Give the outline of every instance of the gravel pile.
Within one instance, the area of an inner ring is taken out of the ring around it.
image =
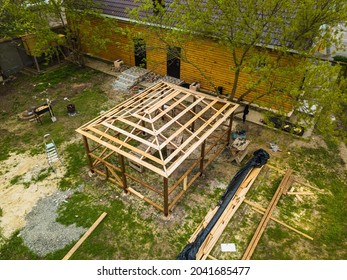
[[[66,199],[74,193],[71,189],[64,192],[59,191],[48,197],[40,199],[37,204],[27,216],[26,219],[27,223],[24,229],[20,233],[21,237],[23,238],[24,244],[34,252],[40,256],[44,256],[49,253],[63,248],[67,245],[79,239],[82,234],[88,230],[82,227],[77,227],[75,224],[67,226],[61,224],[55,221],[58,215],[57,211],[60,204],[66,202]]]

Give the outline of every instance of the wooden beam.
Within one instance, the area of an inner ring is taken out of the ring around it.
[[[194,120],[191,125],[191,131],[194,132],[195,128],[195,120]],[[196,106],[194,106],[192,110],[194,114],[195,116],[196,114]],[[196,97],[194,95],[193,100],[194,103],[196,101]]]
[[[163,196],[163,192],[156,189],[154,187],[143,181],[128,173],[125,173],[126,176],[142,185],[152,191],[162,196]]]
[[[90,155],[90,151],[87,138],[86,136],[82,135],[83,140],[86,153],[88,164],[91,171],[93,171],[93,163]]]
[[[206,140],[204,141],[203,142],[201,146],[201,153],[200,168],[200,175],[201,177],[204,169],[204,164],[205,152]]]
[[[115,131],[117,131],[124,135],[129,137],[130,138],[135,140],[148,146],[157,150],[158,150],[158,146],[148,141],[147,140],[137,136],[137,135],[130,133],[124,130],[113,125],[109,124],[105,122],[104,122],[101,124]]]
[[[163,207],[160,206],[151,200],[147,198],[143,195],[135,190],[131,187],[128,187],[128,191],[133,194],[137,196],[141,199],[158,209],[163,212],[164,211]]]
[[[176,96],[181,93],[181,92],[175,89],[165,88],[164,88],[157,92],[155,98],[151,98],[150,102],[146,103],[144,107],[143,104],[140,109],[135,112],[136,113],[142,112],[146,112],[146,114],[150,114],[155,111],[159,107],[172,99],[172,97]]]
[[[173,98],[182,93],[182,91],[177,90],[173,90],[173,91],[169,93],[165,93],[165,97],[160,100],[155,102],[155,104],[151,106],[148,110],[148,114],[150,114],[154,112],[159,108],[166,104],[168,102],[172,100]],[[183,98],[185,99],[188,97],[187,95]],[[157,118],[159,119],[161,116]],[[154,119],[154,121],[156,120],[158,119]],[[170,111],[169,109],[167,112]]]
[[[324,190],[318,188],[306,183],[302,182],[296,178],[294,178],[294,181],[299,184],[306,187],[314,189],[319,192],[324,193]],[[280,169],[270,164],[267,164],[268,167],[282,174],[284,174],[287,172],[285,171]]]
[[[199,164],[201,158],[200,157],[193,162],[193,163],[179,179],[171,186],[169,190],[169,195],[175,188],[176,190],[176,188],[184,179],[185,178],[188,176],[195,167],[196,166]]]
[[[101,222],[105,217],[108,214],[105,212],[103,212],[100,216],[94,223],[87,231],[79,240],[70,250],[64,257],[63,260],[68,260],[82,244],[90,235]]]
[[[168,194],[168,178],[164,177],[163,176],[164,190],[164,215],[167,216],[168,216],[169,212]]]
[[[124,187],[124,182],[122,181],[114,170],[106,165],[105,165],[107,169],[107,171],[108,169],[110,173],[111,171],[111,173],[116,181],[117,181],[119,186]],[[109,179],[111,177],[106,177]],[[105,175],[107,176],[107,174]]]
[[[110,135],[106,134],[99,130],[93,127],[88,128],[95,133],[105,137],[106,138],[131,150],[136,153],[141,155],[161,165],[165,164],[164,163],[163,161],[155,157],[148,153],[146,153],[142,150],[125,142],[121,141],[121,140]],[[102,140],[95,136],[90,133],[87,132],[87,137],[111,149],[119,153],[125,153],[128,155],[122,154],[128,157],[129,153],[124,152],[122,149]]]
[[[300,192],[287,192],[288,195],[314,195],[314,193],[310,192],[306,192],[302,191]]]
[[[196,115],[189,119],[186,123],[182,124],[181,123],[181,128],[180,128],[173,133],[173,134],[169,136],[167,140],[163,142],[160,146],[160,150],[161,149],[165,146],[171,141],[185,130],[188,130],[189,125],[195,122],[195,120],[199,117],[209,109],[209,107],[207,106],[196,114]],[[209,105],[212,106],[213,106],[214,103],[213,102]]]
[[[155,132],[151,130],[146,128],[143,123],[141,123],[141,125],[135,123],[123,117],[119,117],[118,120],[129,125],[137,129],[147,133],[154,136],[155,134]],[[141,122],[145,122],[142,120],[141,120]]]
[[[134,156],[129,153],[118,148],[111,144],[99,139],[98,137],[92,134],[87,132],[81,131],[80,133],[87,136],[87,137],[96,142],[101,144],[118,153],[122,154],[129,159],[140,164],[157,173],[160,175],[165,176],[167,175],[163,170],[149,163]],[[118,139],[111,136],[107,136],[109,137],[117,143],[121,143],[122,144],[128,148],[133,150],[136,153],[142,154],[144,156],[162,165],[163,165],[163,162],[159,159],[149,154],[145,154],[144,152],[139,149],[121,141]],[[91,127],[90,130],[94,131],[96,133],[103,133]]]
[[[230,143],[231,137],[232,127],[234,115],[234,114],[233,112],[230,116],[229,124],[228,129],[227,144],[228,146]]]
[[[108,162],[104,159],[99,157],[94,154],[91,153],[90,156],[96,159],[101,163],[120,172],[121,171],[120,168],[115,165],[112,164]]]
[[[251,257],[259,241],[274,210],[283,192],[283,189],[287,183],[290,175],[290,172],[286,172],[285,176],[283,178],[272,199],[270,202],[268,207],[265,212],[263,217],[258,226],[253,237],[245,251],[244,256],[243,254],[242,260],[249,260]]]
[[[288,191],[294,180],[294,177],[292,175],[292,170],[290,169],[288,169],[284,176],[288,178],[286,178],[286,183],[284,185],[283,190],[283,194],[287,194]]]
[[[186,150],[186,154],[178,158],[167,170],[168,175],[172,174],[172,173],[189,155],[206,139],[214,132],[216,128],[217,128],[224,122],[227,117],[228,116],[221,118],[217,121],[216,121],[212,127],[201,136],[201,138],[192,145]],[[214,120],[215,119],[210,119],[210,120],[200,127],[195,133],[197,134],[203,131],[208,124]],[[183,147],[188,144],[195,136],[192,136],[186,140],[181,146],[181,148],[185,148]],[[177,150],[176,150],[164,161],[166,162],[172,158],[177,154]],[[232,113],[233,109],[232,107],[228,112]]]
[[[212,260],[218,260],[218,259],[211,255],[209,255],[206,257]]]
[[[177,120],[183,116],[191,109],[196,105],[203,99],[201,98],[195,101],[195,102],[191,104],[185,109],[178,114],[171,120],[168,122],[157,131],[159,133],[161,133],[170,126]]]
[[[120,154],[118,154],[118,156],[120,164],[121,169],[122,179],[123,188],[125,193],[128,193],[127,188],[127,182],[125,173],[126,173],[125,169],[124,156]]]
[[[208,120],[204,119],[201,115],[197,118],[203,122],[203,123],[207,121]],[[183,107],[183,109],[185,109],[188,107],[182,103],[181,103],[177,106]],[[214,104],[218,102],[219,101],[214,102],[214,101],[214,100],[210,102],[212,103],[210,103],[206,106],[212,109],[213,107],[214,109],[213,105],[211,108],[209,105],[209,104],[214,103]],[[193,115],[195,114],[193,110],[189,110],[189,112],[193,114]]]
[[[116,185],[122,188],[122,183],[115,179],[115,178],[110,177],[107,179]],[[97,169],[94,169],[95,173],[97,173],[102,176],[106,177],[106,176],[105,172],[103,172]]]
[[[273,217],[270,217],[270,219],[280,224],[297,233],[311,240],[313,240],[313,238],[312,237],[308,235],[281,221]],[[259,205],[246,199],[243,201],[250,206],[251,206],[253,210],[263,215],[265,213],[266,209],[265,209]]]

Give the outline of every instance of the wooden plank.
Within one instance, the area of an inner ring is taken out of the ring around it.
[[[164,202],[163,206],[164,210],[164,215],[167,216],[168,216],[169,212],[169,204],[168,199],[169,201],[168,188],[168,178],[164,177],[163,178],[163,182],[164,194],[163,192],[164,196]]]
[[[191,109],[196,105],[203,99],[201,98],[195,101],[195,102],[191,104],[185,109],[178,114],[171,120],[168,122],[157,131],[159,133],[161,133],[174,123],[174,121],[176,121],[183,116]]]
[[[128,187],[127,190],[131,193],[137,196],[145,201],[158,209],[163,212],[164,211],[163,207],[160,206],[154,202],[144,196],[135,190],[131,187]]]
[[[242,203],[245,198],[245,195],[250,188],[264,166],[258,168],[254,168],[248,172],[244,180],[240,185],[238,189],[235,194],[214,226],[208,236],[203,243],[198,251],[196,259],[206,259],[209,254],[219,239],[224,230],[227,225]]]
[[[118,154],[119,161],[121,166],[122,182],[123,188],[125,193],[126,192],[127,194],[127,181],[126,177],[127,178],[125,174],[125,169],[124,156],[120,154]]]
[[[115,172],[113,169],[114,168],[111,168],[106,165],[105,165],[108,171],[111,172],[111,173],[116,181],[117,181],[119,185],[124,186],[124,183],[123,182]]]
[[[162,170],[153,165],[148,163],[145,161],[141,160],[134,156],[106,142],[101,140],[97,137],[89,133],[83,131],[80,133],[84,133],[88,136],[87,137],[107,147],[112,150],[116,151],[118,153],[122,154],[129,159],[134,161],[161,175],[163,176],[167,176],[167,174]],[[126,143],[122,143],[123,145],[128,147],[128,146],[136,152],[143,153],[142,151]],[[161,160],[152,156],[149,153],[148,155],[144,155],[146,156],[150,159],[154,158],[156,162],[161,162]],[[115,138],[115,142],[121,142],[121,141]],[[96,129],[90,128],[91,130],[95,130]]]
[[[283,194],[287,194],[288,191],[294,180],[294,177],[292,175],[292,170],[290,169],[288,169],[285,174],[284,176],[286,177],[286,181],[283,187]]]
[[[165,96],[159,100],[152,106],[149,108],[147,113],[150,114],[151,114],[157,110],[170,101],[178,95],[180,94],[184,94],[185,95],[183,99],[182,98],[182,103],[187,97],[188,99],[188,95],[187,95],[181,90],[173,89],[173,91],[169,93],[165,93]],[[159,119],[160,117],[153,119],[155,121]],[[168,112],[174,108],[175,106],[172,107],[172,108],[167,111]]]
[[[198,119],[202,121],[203,123],[207,121],[208,120],[204,119],[200,114],[198,118]],[[182,103],[181,103],[178,105],[184,108],[182,109],[186,109],[188,107]],[[198,114],[194,111],[195,106],[193,109],[194,110],[189,110],[189,112],[193,114],[193,115]],[[213,101],[210,102],[214,104],[217,103],[218,101],[215,102]],[[213,107],[212,105],[211,109]]]
[[[211,128],[202,135],[200,139],[193,144],[187,151],[186,149],[186,154],[182,156],[177,160],[168,168],[167,173],[170,175],[198,146],[214,132],[216,128],[218,128],[234,110],[236,108],[230,108],[225,116],[217,121],[215,123]],[[211,118],[204,124],[180,146],[182,150],[186,145],[187,145],[201,132],[208,126],[208,124],[216,120],[212,118]],[[171,161],[173,157],[175,157],[179,151],[180,150],[176,150],[165,160],[165,164]],[[227,108],[222,107],[219,111],[222,111]]]
[[[314,193],[310,192],[306,192],[302,191],[300,192],[287,192],[288,195],[314,195]]]
[[[122,122],[131,126],[132,126],[137,129],[147,133],[154,136],[155,134],[155,132],[141,125],[135,123],[126,119],[126,118],[121,117],[117,118]]]
[[[117,180],[111,177],[108,177],[107,179],[120,187],[122,187],[122,184],[117,181]],[[95,172],[102,176],[107,177],[107,174],[106,173],[101,171],[97,169],[94,169],[94,173]]]
[[[313,240],[313,237],[310,236],[298,230],[291,226],[290,226],[287,224],[273,217],[270,218],[270,219],[295,232],[307,238],[308,239]],[[255,207],[252,207],[253,210],[261,214],[264,214],[266,209],[261,210]]]
[[[181,177],[177,180],[176,181],[171,187],[169,190],[169,195],[184,179],[184,178],[188,176],[195,167],[196,166],[197,166],[200,161],[201,158],[200,157],[196,159],[193,163]]]
[[[267,168],[268,167],[282,174],[285,174],[287,172],[285,171],[280,169],[270,164],[267,164]]]
[[[218,260],[218,259],[211,255],[207,255],[207,259],[208,258],[212,260]]]
[[[171,135],[169,136],[167,140],[163,142],[160,146],[160,150],[161,149],[164,147],[171,141],[180,134],[181,134],[183,130],[187,130],[190,124],[191,124],[200,116],[206,111],[210,108],[208,107],[206,107],[199,112],[193,117],[184,124],[181,124],[181,128],[180,128]],[[213,106],[214,103],[213,102],[209,105]]]
[[[149,153],[146,153],[142,150],[125,142],[124,142],[119,139],[107,134],[103,133],[103,132],[92,127],[88,128],[94,132],[107,138],[112,141],[125,147],[133,151],[134,152],[139,154],[151,160],[160,164],[161,165],[165,164],[164,163],[163,161],[153,156]],[[111,144],[99,139],[99,138],[89,133],[87,133],[87,137],[88,137],[96,142],[97,142],[119,153],[125,153],[129,155],[130,154],[117,147]]]
[[[306,183],[302,182],[296,178],[294,178],[294,181],[299,184],[306,187],[314,189],[320,192],[324,193],[324,190],[318,188]],[[267,164],[268,167],[282,174],[285,174],[286,171],[280,169],[270,164]]]
[[[101,222],[106,216],[108,214],[105,212],[103,212],[100,216],[94,223],[87,231],[79,240],[70,250],[64,257],[63,260],[68,260],[82,244],[90,235]]]
[[[243,254],[242,260],[249,260],[251,257],[258,243],[273,212],[282,194],[282,193],[286,183],[287,184],[290,173],[291,172],[286,172],[286,173],[282,180],[266,210],[263,217],[258,226],[248,246],[245,251],[244,256]]]
[[[129,137],[132,139],[133,139],[154,149],[159,150],[157,145],[155,145],[147,140],[137,136],[137,135],[130,133],[122,129],[112,125],[105,122],[104,122],[101,124],[115,131],[117,131],[124,135]]]
[[[187,190],[187,184],[188,176],[186,176],[185,178],[184,176],[183,183],[183,190]]]
[[[128,173],[125,173],[125,175],[135,181],[152,191],[162,196],[163,194],[163,192],[156,189],[154,187],[143,181]]]
[[[297,233],[302,235],[307,238],[311,240],[313,240],[314,239],[310,236],[300,231],[277,219],[273,217],[271,217],[271,221],[272,220],[292,230]],[[266,210],[265,208],[264,208],[260,205],[254,202],[248,201],[250,200],[245,199],[244,202],[250,206],[251,206],[253,210],[257,211],[259,213],[264,214]]]
[[[156,92],[156,94],[155,98],[151,98],[151,101],[145,104],[145,106],[141,106],[139,110],[134,113],[145,112],[148,114],[150,114],[156,110],[158,104],[165,104],[167,102],[172,99],[172,97],[176,96],[182,92],[177,90],[178,89],[174,89],[167,87],[160,89],[160,91]],[[161,105],[159,105],[160,108]]]
[[[244,198],[245,197],[241,198],[237,201],[231,201],[217,222],[215,226],[211,231],[210,234],[210,239],[205,242],[207,243],[202,245],[197,255],[197,259],[206,259],[207,255],[211,252],[213,248],[219,239],[224,230],[229,222],[240,206]]]
[[[202,221],[198,226],[188,241],[190,243],[194,242],[194,241],[201,230],[205,228],[207,224],[208,224],[219,208],[219,206],[218,206],[213,209],[208,211],[208,212]]]

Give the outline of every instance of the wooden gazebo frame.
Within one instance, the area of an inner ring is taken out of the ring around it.
[[[233,114],[239,105],[220,98],[164,82],[160,82],[155,85],[131,97],[122,103],[77,129],[78,133],[82,134],[87,155],[90,170],[103,176],[123,188],[125,192],[133,193],[162,211],[166,217],[179,199],[185,192],[203,172],[206,168],[225,148],[230,142]],[[151,184],[142,180],[141,175],[144,170],[152,174],[154,173],[160,176],[163,183],[163,187]],[[159,203],[150,197],[152,193],[160,199]],[[129,172],[131,167],[137,170],[133,172]],[[145,196],[142,191],[145,191],[150,194]],[[195,155],[194,162],[189,164]],[[181,164],[185,164],[183,172]],[[130,186],[129,180],[135,185]]]

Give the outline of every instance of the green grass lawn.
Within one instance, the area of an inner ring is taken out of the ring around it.
[[[11,152],[20,153],[28,151],[32,154],[43,153],[42,146],[43,134],[50,133],[59,147],[64,146],[64,159],[67,170],[65,177],[60,182],[60,189],[76,188],[83,185],[83,191],[77,191],[59,209],[58,221],[66,225],[75,224],[86,228],[90,227],[103,211],[108,215],[72,257],[72,259],[175,259],[211,206],[217,203],[223,190],[213,188],[211,178],[222,160],[209,168],[207,177],[199,180],[183,197],[169,218],[165,218],[160,212],[136,197],[123,194],[121,189],[112,184],[97,177],[88,177],[87,172],[87,164],[81,140],[69,142],[77,137],[75,129],[89,120],[97,116],[100,111],[108,109],[110,105],[107,95],[100,86],[104,76],[95,71],[68,64],[56,70],[34,77],[21,77],[8,86],[9,93],[0,97],[6,105],[0,111],[0,121],[6,125],[0,129],[0,141],[2,145],[0,152],[0,161],[7,159]],[[347,215],[346,208],[347,194],[346,173],[343,162],[338,154],[336,145],[315,148],[299,147],[291,150],[291,154],[283,153],[284,156],[271,159],[279,167],[289,166],[304,179],[325,192],[316,195],[314,200],[309,199],[300,204],[292,197],[284,197],[278,205],[277,217],[288,223],[293,222],[304,227],[300,229],[315,238],[312,242],[271,221],[253,255],[254,259],[347,259],[346,219]],[[16,231],[9,239],[0,238],[0,259],[42,259],[29,250],[23,243],[22,239]],[[47,97],[58,102],[53,106],[57,121],[53,123],[48,115],[43,117],[43,124],[17,120],[15,116],[33,104],[38,104]],[[250,191],[249,198],[260,203],[270,200],[281,178],[278,174],[265,173],[263,177],[259,176],[258,185]],[[232,234],[230,240],[245,246],[253,233],[248,228],[255,228],[261,217],[254,213],[232,222],[233,231],[245,232],[246,239],[241,241]],[[264,129],[267,133],[259,132],[259,146],[272,140],[267,137],[279,137],[277,132]],[[63,249],[47,255],[43,259],[61,259],[74,244],[70,244]],[[78,114],[74,117],[67,116],[64,97],[68,97],[71,103],[75,104]],[[76,91],[73,87],[77,84],[87,84],[82,90]],[[45,180],[46,173],[42,172],[35,180],[41,181]],[[294,138],[286,134],[280,134],[290,143]],[[230,174],[227,178],[219,178],[224,182],[228,182],[234,174]],[[13,177],[12,184],[16,183],[21,178]],[[202,199],[192,204],[197,195]],[[242,206],[239,211],[243,211],[246,206]],[[18,128],[9,127],[15,124]],[[295,213],[301,213],[299,218]]]

